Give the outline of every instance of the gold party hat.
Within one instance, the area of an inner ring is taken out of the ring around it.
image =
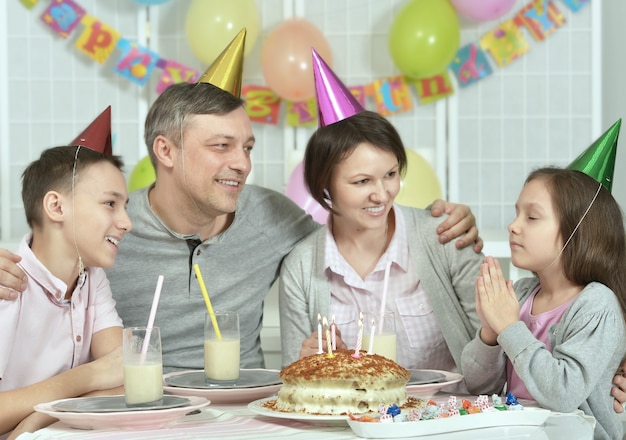
[[[241,93],[243,66],[244,50],[245,46],[246,28],[243,28],[196,82],[201,83],[209,83],[218,87],[232,94],[237,97],[240,97]]]

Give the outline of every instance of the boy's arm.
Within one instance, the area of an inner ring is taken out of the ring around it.
[[[93,359],[95,360],[107,355],[117,349],[122,347],[122,327],[109,327],[93,334],[91,342],[91,354]]]
[[[66,371],[44,381],[18,389],[0,393],[0,433],[4,433],[14,429],[23,419],[24,423],[18,429],[35,426],[44,427],[57,419],[35,417],[25,420],[29,415],[33,414],[33,407],[39,403],[97,393],[106,394],[115,389],[118,395],[124,392],[119,388],[123,382],[123,372],[121,340],[122,327],[111,327],[95,333],[92,338],[92,354],[95,360]],[[47,424],[39,426],[42,422]]]
[[[44,428],[59,420],[43,413],[33,412],[19,423],[12,432],[6,440],[14,440],[18,438],[21,434],[26,432],[31,433]]]

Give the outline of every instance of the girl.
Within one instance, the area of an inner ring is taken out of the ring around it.
[[[505,280],[497,260],[487,257],[476,283],[476,306],[482,325],[475,338],[462,352],[462,368],[469,391],[475,394],[500,393],[506,381],[508,390],[520,398],[533,399],[542,406],[555,411],[568,412],[578,408],[597,419],[595,439],[616,439],[622,437],[622,424],[613,408],[613,398],[607,391],[623,356],[626,343],[624,324],[626,284],[625,275],[626,241],[620,208],[607,189],[591,177],[579,171],[566,169],[545,168],[533,171],[527,179],[516,204],[516,217],[509,227],[511,256],[514,266],[533,272],[534,277],[519,280],[515,285]]]
[[[315,333],[318,312],[325,316],[336,316],[341,339],[350,349],[355,346],[358,331],[357,320],[359,311],[380,310],[383,276],[387,263],[391,263],[386,309],[395,313],[398,363],[407,368],[429,368],[458,372],[461,350],[471,339],[479,323],[474,307],[474,281],[483,257],[469,249],[457,250],[452,242],[441,246],[432,230],[436,228],[436,221],[427,210],[404,207],[394,204],[394,199],[400,189],[400,176],[406,165],[404,147],[395,129],[385,118],[373,112],[363,111],[342,121],[320,128],[312,138],[305,154],[305,178],[313,196],[331,210],[327,226],[299,243],[282,265],[279,302],[280,303],[283,364],[287,365],[301,357],[315,353],[319,347]]]

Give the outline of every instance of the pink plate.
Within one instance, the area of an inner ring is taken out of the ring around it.
[[[273,396],[276,394],[282,385],[281,383],[259,386],[233,387],[231,388],[199,388],[175,386],[171,386],[167,384],[167,379],[174,376],[189,373],[188,371],[182,371],[180,372],[169,373],[164,376],[165,383],[164,390],[173,395],[186,396],[195,396],[204,397],[211,400],[213,404],[242,403],[248,403],[258,399]],[[278,374],[278,370],[271,370],[259,369],[259,372],[274,372]],[[250,369],[245,371],[253,374],[256,369]]]
[[[189,405],[175,408],[140,411],[91,413],[85,412],[77,412],[57,411],[51,406],[71,399],[66,399],[39,404],[34,407],[35,410],[58,419],[65,424],[73,428],[86,429],[158,429],[168,426],[189,413],[209,405],[210,401],[201,397],[189,397]]]
[[[458,373],[449,372],[441,370],[425,370],[442,374],[446,377],[441,382],[431,383],[416,385],[407,385],[407,395],[428,399],[434,395],[444,387],[457,383],[463,380],[463,376]]]
[[[275,400],[275,398],[264,398],[252,402],[247,405],[248,409],[258,414],[277,418],[292,419],[307,422],[316,422],[320,421],[327,422],[340,422],[341,425],[345,425],[349,417],[346,415],[325,415],[309,414],[297,412],[289,412],[273,410],[265,407],[265,403],[269,401]]]

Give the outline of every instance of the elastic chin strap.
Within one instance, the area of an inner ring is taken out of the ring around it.
[[[602,187],[600,182],[598,188],[593,198],[569,237],[566,241],[559,253],[552,262],[540,272],[544,272],[557,262],[567,246],[571,240],[581,224],[590,210],[593,204],[597,198]]]
[[[78,249],[76,237],[76,227],[75,214],[76,210],[75,201],[76,197],[75,192],[75,185],[77,164],[78,156],[81,146],[77,146],[74,159],[72,174],[72,211],[73,233],[73,237],[75,249],[78,256],[78,271],[79,279],[83,279],[85,271],[85,267],[82,258]]]

